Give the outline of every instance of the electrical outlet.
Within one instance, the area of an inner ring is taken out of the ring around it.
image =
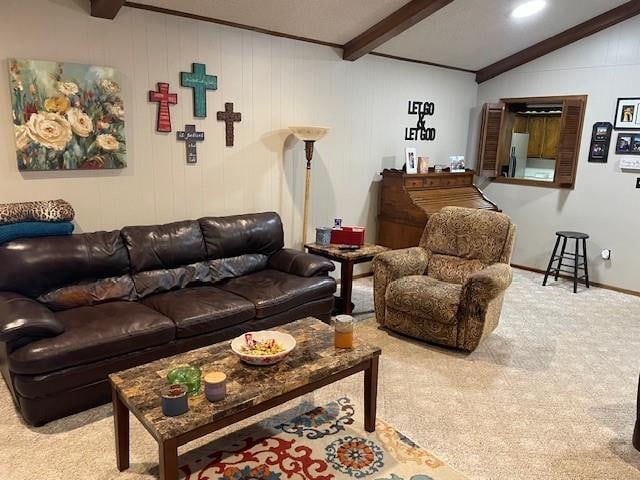
[[[636,184],[636,188],[640,188],[640,177],[637,177]]]

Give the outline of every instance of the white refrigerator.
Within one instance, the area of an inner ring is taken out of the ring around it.
[[[511,146],[509,156],[509,162],[508,177],[524,178],[527,159],[529,138],[529,134],[517,133],[512,133]]]

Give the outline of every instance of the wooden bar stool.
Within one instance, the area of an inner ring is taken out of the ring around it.
[[[545,275],[542,286],[546,286],[547,280],[550,274],[554,274],[555,279],[557,282],[560,272],[572,275],[574,284],[573,289],[574,293],[577,293],[577,284],[580,279],[584,279],[586,287],[589,288],[589,280],[588,267],[586,255],[586,240],[590,235],[581,232],[565,231],[556,231],[557,239]],[[574,253],[566,252],[567,239],[575,239]],[[558,247],[562,238],[562,246],[559,256],[557,253]],[[578,276],[579,270],[584,270],[584,275]],[[582,252],[581,254],[579,246],[581,240],[582,246]],[[570,270],[562,269],[563,266],[572,268]],[[564,263],[565,258],[570,263]],[[557,259],[557,264],[554,268],[554,263]]]

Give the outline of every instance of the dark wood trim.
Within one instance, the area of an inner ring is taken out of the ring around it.
[[[124,6],[137,9],[195,20],[223,25],[231,27],[255,32],[278,37],[310,43],[337,48],[342,48],[342,45],[330,42],[293,35],[238,23],[210,17],[150,5],[134,2],[124,1]]]
[[[545,55],[621,22],[640,14],[640,0],[632,0],[626,3],[573,27],[507,57],[479,70],[476,75],[476,83],[482,83],[501,74]]]
[[[433,14],[453,1],[454,0],[412,0],[379,22],[348,42],[344,45],[343,58],[345,60],[354,61],[363,56],[371,52],[376,48],[421,21]]]
[[[376,52],[371,52],[368,54],[372,55],[391,59],[401,61],[420,64],[425,65],[458,71],[475,74],[478,73],[474,70],[442,64],[426,61],[414,59],[393,55]]]
[[[544,181],[540,180],[533,180],[521,178],[498,176],[492,179],[493,182],[498,183],[518,185],[532,186],[536,187],[557,188],[568,188],[570,187],[563,186],[555,182]]]
[[[636,291],[606,284],[590,281],[590,285],[605,289],[611,290],[617,292],[640,297],[640,291]],[[545,275],[545,270],[533,267],[517,264],[512,263],[511,267],[540,274]],[[558,275],[564,279],[573,280],[573,277],[563,274]]]
[[[558,104],[561,108],[563,105],[565,100],[581,100],[586,103],[588,96],[587,94],[577,94],[575,95],[544,96],[532,97],[523,97],[501,98],[500,102],[507,104],[533,103],[540,104]]]
[[[121,9],[125,2],[124,0],[91,0],[91,8],[90,12],[93,17],[108,19],[113,20]]]

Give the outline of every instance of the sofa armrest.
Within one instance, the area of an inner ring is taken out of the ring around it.
[[[424,274],[427,268],[429,260],[429,255],[426,249],[419,247],[405,248],[407,249],[394,250],[381,253],[376,256],[373,261],[375,314],[378,323],[385,326],[385,315],[386,305],[385,296],[388,285],[395,280],[410,275],[420,275]]]
[[[58,335],[64,331],[64,326],[47,307],[36,301],[15,293],[9,292],[0,292],[0,341],[9,343],[24,337],[34,338],[49,337]]]
[[[458,336],[457,343],[459,347],[472,352],[479,344],[481,339],[497,327],[505,291],[512,282],[512,270],[510,266],[504,263],[496,263],[469,276],[463,284],[458,312]]]
[[[281,249],[269,258],[268,265],[271,268],[298,276],[307,277],[326,274],[335,270],[335,266],[332,261],[320,256],[291,249]]]

